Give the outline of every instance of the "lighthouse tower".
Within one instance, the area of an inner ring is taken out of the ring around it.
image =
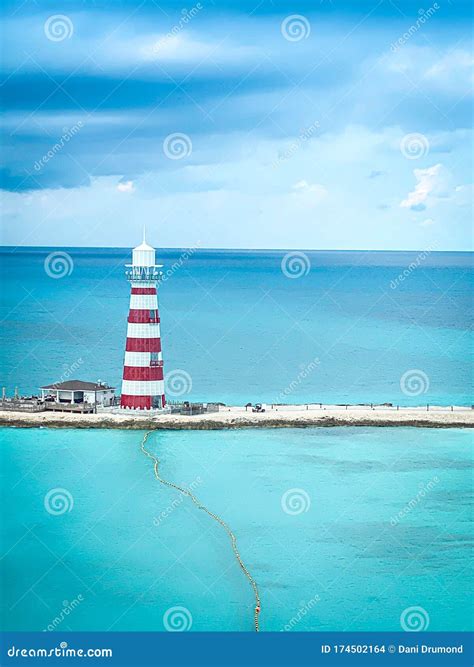
[[[131,285],[131,292],[121,398],[121,408],[140,410],[147,410],[155,408],[163,408],[165,404],[163,366],[157,293],[157,285],[162,274],[160,265],[155,264],[155,249],[147,244],[144,231],[142,244],[133,249],[131,265],[127,265],[126,275]]]

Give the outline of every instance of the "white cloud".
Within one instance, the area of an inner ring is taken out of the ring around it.
[[[121,182],[117,185],[117,189],[119,192],[126,193],[131,193],[135,191],[134,183],[132,180],[128,180],[130,181]]]
[[[431,167],[424,169],[414,169],[414,174],[417,182],[414,190],[407,195],[407,198],[401,201],[400,207],[416,210],[424,210],[427,206],[435,198],[448,198],[450,189],[449,184],[450,176],[448,171],[444,169],[441,162]]]
[[[434,224],[434,220],[432,218],[428,218],[426,219],[420,223],[420,226],[425,227],[431,226]]]

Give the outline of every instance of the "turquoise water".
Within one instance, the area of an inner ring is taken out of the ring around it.
[[[224,432],[155,432],[148,444],[161,457],[163,476],[193,487],[199,498],[228,522],[237,535],[243,558],[259,585],[262,599],[261,630],[399,630],[402,611],[420,605],[430,617],[430,630],[470,630],[469,606],[472,587],[470,564],[472,482],[471,433],[459,429],[437,430],[401,428],[315,428]],[[2,491],[2,627],[9,630],[44,630],[72,600],[82,599],[57,627],[63,630],[164,630],[163,617],[169,608],[184,606],[192,618],[192,630],[252,630],[253,593],[235,561],[223,530],[176,492],[159,484],[154,478],[151,464],[140,451],[141,432],[33,429],[2,429],[1,463]],[[66,489],[70,511],[55,516],[45,510],[45,496],[54,488]],[[293,515],[281,509],[284,493],[297,488],[304,504],[284,504],[285,508],[307,510]]]
[[[248,401],[274,402],[291,385],[286,402],[388,402],[407,404],[472,404],[472,254],[466,253],[430,253],[420,260],[415,252],[308,252],[308,274],[292,280],[281,271],[281,262],[286,252],[197,251],[162,284],[160,298],[165,371],[184,369],[192,378],[192,388],[184,398],[242,404]],[[131,253],[124,249],[68,249],[74,266],[71,274],[59,279],[50,278],[43,268],[49,249],[20,249],[1,253],[0,349],[1,383],[11,394],[17,384],[23,393],[37,392],[38,386],[70,377],[105,380],[120,388],[129,294],[123,268]],[[422,394],[408,395],[400,389],[400,377],[411,369],[422,371],[428,379]],[[159,252],[167,271],[180,254],[180,250]],[[411,271],[406,268],[418,259],[419,266]],[[405,269],[409,271],[406,279],[396,282]],[[318,363],[305,371],[316,358]]]

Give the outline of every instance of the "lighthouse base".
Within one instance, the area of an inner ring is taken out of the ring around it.
[[[166,406],[165,395],[153,396],[140,396],[126,395],[122,394],[120,403],[120,407],[123,408],[137,410],[162,409]]]

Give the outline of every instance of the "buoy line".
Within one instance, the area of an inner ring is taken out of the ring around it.
[[[197,507],[205,512],[213,519],[221,525],[227,533],[231,541],[232,550],[239,565],[252,587],[255,598],[254,619],[255,631],[259,633],[259,614],[261,610],[261,603],[257,583],[246,567],[242,559],[238,549],[236,536],[222,518],[212,512],[205,506],[187,489],[179,486],[161,477],[159,473],[159,459],[146,449],[145,445],[152,431],[147,431],[144,436],[141,445],[141,449],[145,455],[153,461],[154,465],[154,473],[157,480],[161,483],[177,490],[190,498]]]

